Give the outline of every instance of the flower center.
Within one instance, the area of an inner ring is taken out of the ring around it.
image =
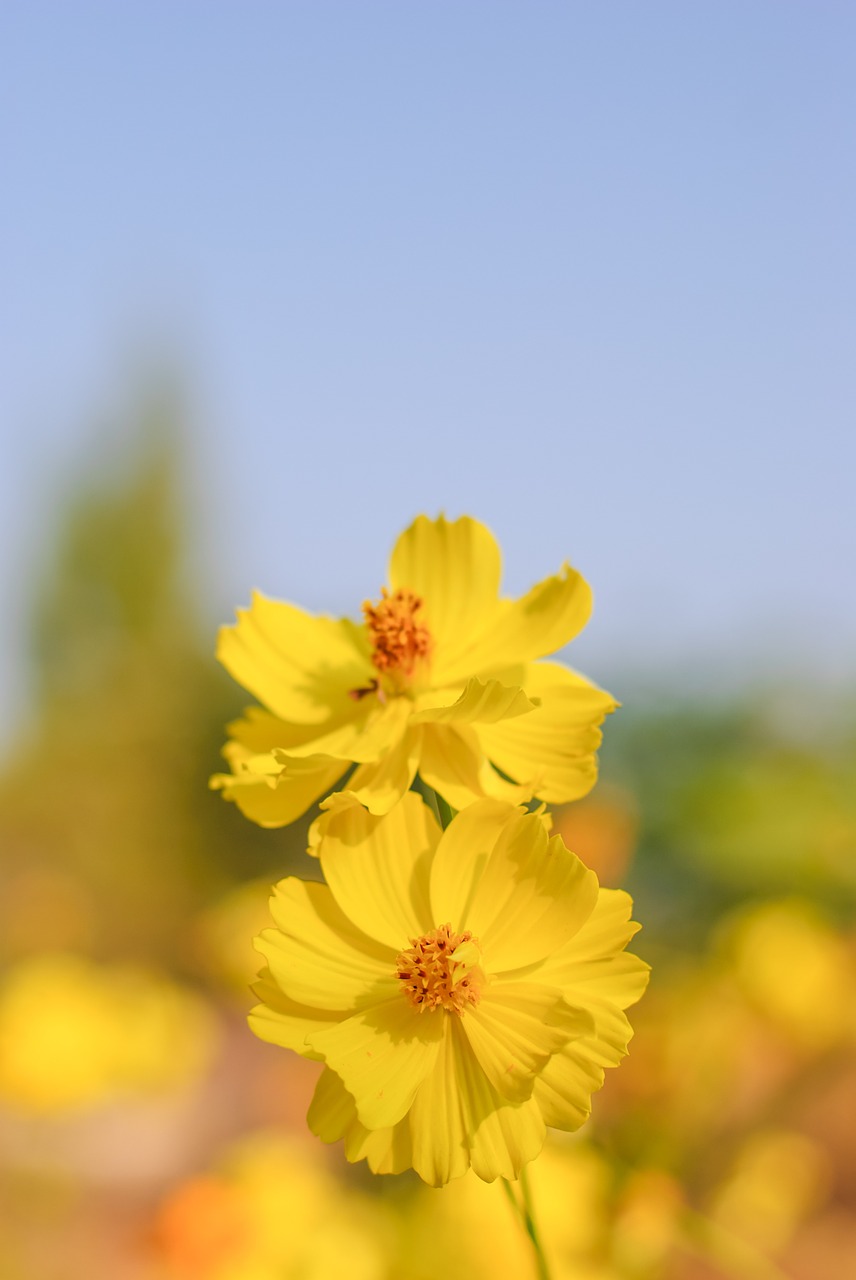
[[[363,606],[369,637],[373,646],[372,663],[381,674],[412,676],[417,662],[428,657],[433,646],[432,638],[422,615],[423,605],[421,598],[411,591],[402,588],[391,594],[383,587],[381,598],[377,605],[368,600]]]
[[[420,1012],[440,1007],[461,1016],[468,1005],[474,1006],[479,1003],[484,976],[479,966],[481,955],[478,943],[469,931],[455,934],[447,923],[418,938],[411,939],[411,946],[399,954],[396,961],[397,976],[412,1007]]]

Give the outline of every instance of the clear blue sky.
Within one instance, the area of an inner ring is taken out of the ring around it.
[[[505,547],[509,588],[519,591],[569,557],[594,582],[598,613],[578,661],[596,677],[627,667],[697,669],[747,658],[766,669],[844,667],[856,643],[854,555],[856,264],[856,5],[769,0],[645,2],[226,2],[136,0],[98,4],[6,0],[0,9],[0,351],[0,408],[6,461],[0,471],[0,565],[6,601],[21,599],[29,555],[65,472],[76,465],[93,420],[122,399],[136,350],[156,339],[180,352],[195,405],[195,474],[209,556],[211,613],[226,618],[254,584],[317,608],[348,610],[379,588],[392,536],[419,510],[475,513],[492,525]],[[14,708],[21,611],[9,608],[0,629],[0,706]]]

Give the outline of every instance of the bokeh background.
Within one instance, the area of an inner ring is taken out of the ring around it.
[[[526,1276],[532,1265],[499,1190],[470,1180],[430,1193],[410,1178],[373,1179],[310,1139],[303,1121],[314,1069],[252,1039],[244,1022],[269,883],[291,869],[306,873],[304,827],[263,833],[206,790],[227,722],[246,701],[212,660],[214,632],[256,586],[314,609],[351,614],[380,587],[393,538],[417,512],[477,515],[503,542],[507,590],[516,594],[569,558],[595,585],[596,618],[565,656],[623,700],[606,731],[601,782],[590,798],[555,814],[558,827],[608,884],[630,888],[644,929],[636,947],[655,967],[627,1062],[609,1078],[583,1134],[551,1143],[532,1177],[555,1274],[568,1280],[841,1280],[856,1271],[856,759],[854,443],[856,12],[846,3],[384,3],[4,2],[0,9],[0,169],[2,173],[0,575],[0,1275],[5,1280],[292,1280]]]

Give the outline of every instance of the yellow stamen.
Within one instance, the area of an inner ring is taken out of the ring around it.
[[[381,598],[376,605],[369,600],[362,605],[369,636],[373,647],[372,661],[376,669],[383,674],[411,677],[418,662],[428,657],[433,647],[433,640],[422,616],[423,604],[421,598],[411,591],[400,589],[391,594],[383,587]]]
[[[484,975],[478,966],[480,950],[470,931],[455,934],[447,923],[420,937],[411,939],[411,946],[399,954],[396,961],[397,976],[411,1005],[420,1012],[440,1008],[462,1015],[466,1008],[479,1003]]]

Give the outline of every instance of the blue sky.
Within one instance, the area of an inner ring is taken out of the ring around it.
[[[718,665],[807,674],[846,670],[856,641],[854,566],[856,207],[856,10],[851,4],[740,3],[467,3],[230,3],[151,0],[99,4],[7,0],[0,11],[0,351],[5,465],[0,470],[0,568],[6,600],[20,600],[36,546],[64,477],[92,443],[92,424],[128,402],[139,354],[155,346],[176,352],[194,406],[193,467],[212,617],[227,618],[254,585],[320,609],[350,610],[380,586],[391,540],[416,511],[472,512],[491,524],[505,548],[508,588],[520,591],[569,557],[594,583],[598,614],[578,650],[580,665],[601,679],[625,668],[705,673]],[[0,708],[14,714],[23,642],[19,607],[0,623]]]

